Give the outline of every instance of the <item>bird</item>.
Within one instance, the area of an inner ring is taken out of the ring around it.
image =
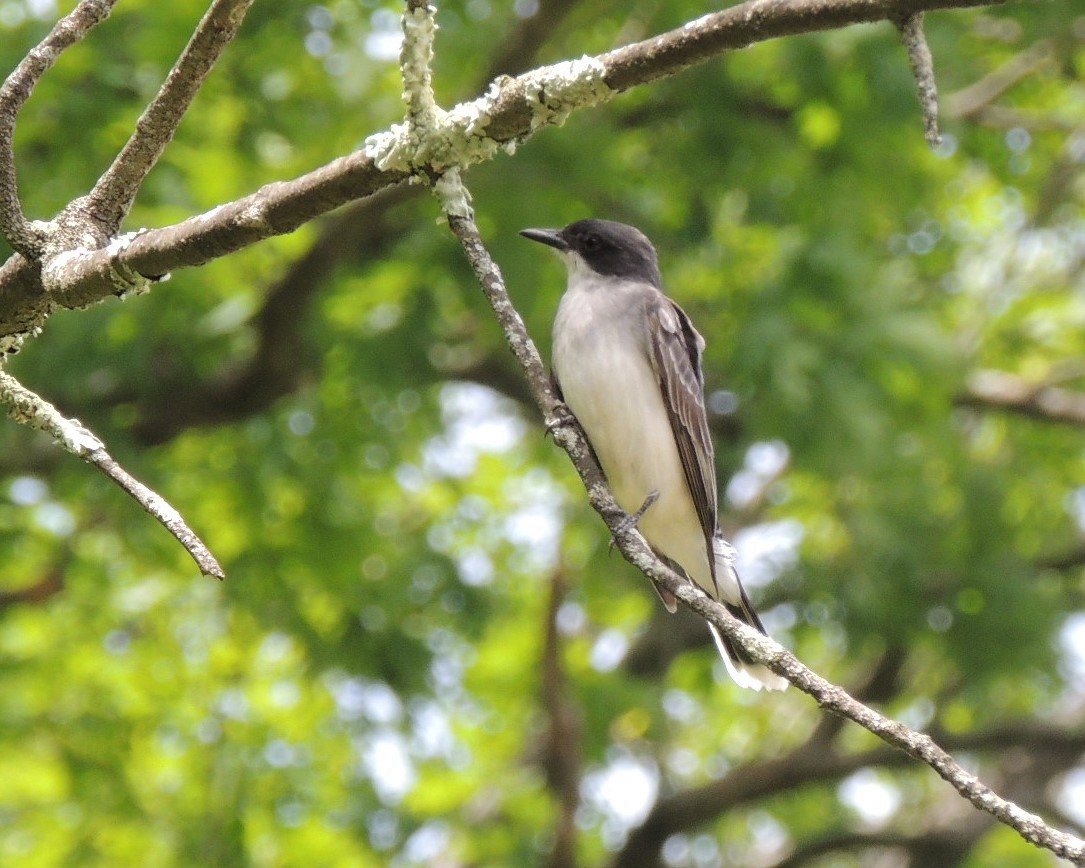
[[[734,567],[734,551],[719,529],[716,469],[705,404],[701,361],[705,342],[681,307],[663,292],[657,253],[649,239],[635,227],[608,219],[581,219],[562,228],[528,228],[519,234],[557,250],[567,267],[568,281],[553,322],[552,375],[559,396],[583,429],[619,506],[629,515],[654,551],[740,620],[766,634]],[[754,690],[783,690],[788,682],[748,656],[710,623],[709,628],[732,680]],[[678,606],[673,594],[656,587],[665,606],[673,614]]]

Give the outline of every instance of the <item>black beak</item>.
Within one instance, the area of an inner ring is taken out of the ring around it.
[[[569,245],[562,236],[560,230],[543,228],[530,228],[522,230],[519,234],[529,239],[552,247],[560,251],[564,252],[569,250]]]

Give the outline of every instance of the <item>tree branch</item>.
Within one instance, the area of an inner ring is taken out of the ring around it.
[[[946,110],[950,117],[967,119],[976,117],[1015,85],[1055,59],[1054,49],[1050,40],[1040,40],[1011,58],[976,82],[949,95],[946,100]]]
[[[935,866],[949,868],[961,864],[961,858],[968,853],[988,830],[993,821],[981,814],[975,816],[977,820],[947,828],[936,829],[917,834],[909,834],[891,831],[853,832],[838,832],[802,844],[786,857],[772,864],[769,868],[799,868],[826,854],[843,851],[859,851],[875,849],[905,850],[911,857],[907,864],[915,866]]]
[[[1085,393],[1030,381],[1016,375],[1001,371],[986,369],[975,372],[968,377],[965,389],[956,399],[959,404],[980,409],[1000,409],[1047,421],[1085,427]]]
[[[18,422],[44,431],[52,436],[69,452],[93,464],[121,487],[147,511],[167,528],[189,553],[203,574],[223,579],[224,571],[198,536],[191,530],[177,511],[163,498],[131,475],[108,454],[103,443],[77,420],[65,418],[58,410],[35,393],[27,389],[8,373],[0,370],[0,403],[7,405],[9,415]]]
[[[214,0],[157,94],[138,119],[135,130],[124,147],[84,200],[77,200],[80,210],[105,226],[109,234],[114,234],[132,205],[143,182],[172,138],[206,77],[226,46],[235,38],[246,13],[253,0]]]
[[[933,150],[942,142],[938,121],[938,99],[932,57],[923,28],[923,13],[917,12],[902,19],[897,24],[908,55],[917,86],[917,93],[924,117],[925,135],[928,144]]]
[[[660,561],[635,528],[623,524],[624,512],[616,505],[579,425],[563,413],[537,351],[507,293],[501,272],[484,245],[470,212],[448,214],[448,223],[460,243],[526,377],[535,400],[558,444],[568,453],[587,490],[592,507],[602,516],[623,555],[646,575],[715,626],[754,659],[786,679],[825,708],[855,722],[887,743],[929,766],[976,807],[991,814],[1030,842],[1065,858],[1085,864],[1085,842],[1045,825],[1043,820],[1003,798],[962,767],[928,736],[886,717],[863,704],[810,669],[772,639],[739,622],[721,605]],[[458,182],[454,174],[443,179],[452,185]]]
[[[0,591],[0,613],[14,605],[29,604],[39,604],[61,592],[64,587],[64,573],[60,562],[49,567],[37,581],[30,585],[14,590]]]
[[[15,259],[0,268],[0,336],[23,330],[51,306],[80,307],[102,300],[117,290],[109,275],[119,270],[153,278],[183,267],[197,266],[272,236],[287,233],[316,216],[414,176],[433,178],[449,167],[466,168],[521,143],[546,126],[561,124],[573,111],[605,103],[624,90],[668,76],[723,52],[778,37],[882,20],[898,20],[926,10],[991,4],[978,0],[753,0],[695,20],[676,30],[599,55],[556,64],[494,82],[485,95],[445,112],[438,121],[439,135],[430,137],[424,154],[405,123],[369,138],[365,147],[291,181],[269,184],[252,194],[172,226],[141,233],[120,251],[72,250],[38,276],[27,262]]]
[[[0,87],[0,231],[16,250],[32,258],[38,254],[44,239],[44,231],[26,221],[19,197],[13,145],[16,120],[20,110],[45,72],[53,65],[64,50],[79,41],[95,26],[107,18],[117,0],[81,0],[75,10],[60,20],[43,40],[27,54]]]
[[[559,816],[555,827],[554,842],[547,860],[547,868],[573,868],[575,861],[576,812],[578,807],[581,770],[581,729],[578,709],[570,698],[562,662],[562,645],[557,622],[558,614],[567,592],[567,584],[560,568],[552,576],[549,602],[547,607],[542,670],[542,703],[549,722],[543,743],[542,764],[548,784],[558,805]]]
[[[669,836],[692,829],[732,809],[781,792],[819,783],[835,782],[863,768],[891,768],[904,766],[910,760],[904,752],[882,746],[850,753],[842,753],[831,745],[836,733],[827,716],[806,742],[783,756],[749,763],[732,770],[723,778],[661,798],[654,806],[642,825],[633,830],[611,864],[612,868],[654,868],[658,851]],[[939,738],[948,748],[958,751],[1003,753],[1015,748],[1052,755],[1060,760],[1062,768],[1068,767],[1085,746],[1085,733],[1025,722],[973,733],[954,734],[940,733]],[[883,686],[876,682],[893,667],[889,660],[885,672],[875,672],[864,686],[875,699]]]
[[[401,184],[354,202],[323,222],[311,246],[287,267],[281,277],[269,286],[262,306],[252,319],[256,348],[248,358],[239,360],[205,381],[162,382],[151,399],[138,404],[138,419],[129,431],[141,444],[161,444],[189,427],[219,424],[247,418],[319,375],[317,364],[304,339],[305,317],[323,285],[343,264],[374,261],[403,235],[410,221],[401,206],[423,190]],[[546,38],[577,0],[545,0],[535,16],[518,20],[494,48],[497,54],[484,81],[509,72],[508,63],[530,64]],[[531,399],[513,365],[502,356],[480,360],[475,368],[453,371],[419,370],[420,378],[441,373],[477,380],[528,404]],[[127,389],[98,401],[98,406],[133,402],[142,396]],[[510,56],[511,45],[525,46]],[[80,400],[74,393],[66,399],[70,403]]]

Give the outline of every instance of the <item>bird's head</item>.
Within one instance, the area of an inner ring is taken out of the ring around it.
[[[595,219],[583,219],[570,224],[561,229],[524,229],[520,234],[529,239],[551,246],[561,253],[571,270],[582,265],[599,275],[647,282],[658,288],[661,282],[656,251],[646,236],[633,226],[609,220]]]

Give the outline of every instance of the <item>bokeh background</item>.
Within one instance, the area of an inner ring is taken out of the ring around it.
[[[798,691],[759,697],[732,686],[696,618],[665,615],[647,581],[609,550],[566,457],[549,441],[460,250],[424,189],[394,190],[169,281],[145,296],[56,314],[9,370],[105,439],[117,459],[174,503],[225,564],[227,582],[202,578],[172,538],[106,479],[34,432],[0,425],[0,863],[13,865],[496,866],[1052,866],[1056,861],[969,807],[931,772],[824,714]],[[1079,835],[1085,825],[1085,330],[1085,10],[1071,3],[1027,3],[927,15],[943,106],[944,144],[928,149],[906,55],[888,23],[762,43],[629,93],[467,173],[482,230],[543,353],[564,278],[559,262],[517,236],[518,229],[600,215],[639,225],[659,247],[666,285],[708,339],[705,364],[727,529],[767,628],[812,667],[909,724],[928,729],[998,790]],[[144,188],[127,228],[167,225],[347,153],[400,117],[398,4],[335,0],[322,5],[260,0]],[[91,186],[123,142],[204,10],[195,0],[123,0],[107,22],[61,58],[21,113],[16,146],[26,212],[44,220]],[[673,28],[714,8],[688,1],[452,0],[440,4],[435,89],[445,106],[477,95],[494,76],[595,52]],[[71,3],[0,0],[0,66],[10,70]]]

